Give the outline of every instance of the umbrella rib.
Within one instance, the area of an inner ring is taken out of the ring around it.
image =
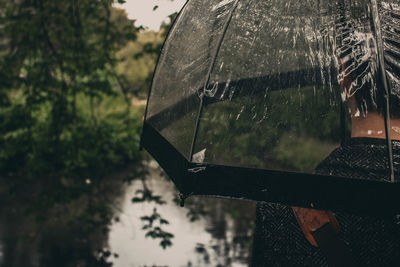
[[[390,108],[389,99],[390,93],[388,84],[386,76],[386,69],[384,60],[383,49],[383,41],[381,31],[381,27],[379,13],[378,4],[376,0],[371,0],[372,10],[371,9],[372,14],[374,27],[376,34],[376,38],[378,54],[378,58],[379,68],[381,72],[381,77],[383,85],[385,92],[385,106],[384,115],[386,134],[387,145],[388,147],[390,175],[391,182],[394,182],[394,169],[393,162],[392,145],[390,131]]]
[[[346,118],[344,101],[341,98],[339,94],[340,110],[340,119],[341,137],[341,146],[343,146],[345,144],[346,140]],[[340,19],[344,19],[344,21],[346,17],[345,6],[344,0],[342,0],[339,2],[340,14]],[[336,35],[335,38],[337,38]]]
[[[193,153],[198,133],[199,125],[204,105],[204,103],[205,91],[208,85],[210,80],[211,74],[214,68],[216,60],[224,38],[231,20],[240,0],[236,0],[228,17],[223,29],[223,31],[219,40],[208,71],[204,85],[203,90],[200,95],[200,101],[199,108],[197,116],[196,121],[193,137],[191,145],[189,157],[189,161],[192,161]]]

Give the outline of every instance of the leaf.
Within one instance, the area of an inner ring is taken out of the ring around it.
[[[157,10],[159,7],[160,6],[156,5],[153,7],[153,11]]]
[[[164,232],[164,238],[166,238],[170,239],[174,237],[174,235],[170,233],[166,232]]]
[[[170,223],[166,220],[161,218],[160,221],[161,226],[163,224],[168,224]]]
[[[165,249],[173,244],[172,243],[170,240],[163,240],[160,242],[160,246],[161,245],[163,249]]]

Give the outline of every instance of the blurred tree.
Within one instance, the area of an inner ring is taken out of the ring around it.
[[[35,247],[43,253],[36,264],[30,261],[31,266],[111,266],[106,260],[110,253],[105,251],[107,230],[113,214],[109,204],[120,190],[122,183],[110,184],[110,173],[121,167],[142,160],[138,151],[141,120],[141,111],[132,109],[125,103],[123,95],[117,86],[118,76],[115,70],[118,59],[116,53],[130,41],[135,39],[138,31],[133,21],[128,19],[123,10],[113,9],[113,0],[10,0],[0,0],[0,201],[4,206],[2,218],[14,218],[6,222],[5,233],[10,232],[3,244],[5,253],[4,265],[9,266],[22,266],[20,262],[28,262],[36,257],[20,256],[18,247]]]
[[[116,62],[115,53],[127,40],[135,38],[135,29],[132,22],[111,8],[112,1],[36,1],[23,0],[19,1],[2,1],[1,32],[7,43],[0,59],[1,69],[1,77],[0,86],[3,90],[10,90],[9,95],[19,94],[21,102],[19,107],[26,118],[18,123],[24,122],[26,126],[32,125],[35,119],[33,113],[45,103],[51,110],[50,116],[54,149],[59,149],[58,145],[63,128],[76,119],[77,115],[77,94],[81,93],[90,96],[92,106],[94,97],[99,97],[102,93],[112,94],[112,82],[113,71],[112,67]]]
[[[119,76],[119,84],[126,94],[126,97],[130,100],[134,97],[142,99],[146,98],[152,75],[156,62],[158,56],[159,48],[163,41],[162,32],[147,31],[137,34],[137,40],[127,43],[117,54],[120,61],[119,62],[116,69]],[[151,51],[147,51],[150,49],[155,49]]]
[[[118,61],[116,53],[125,45],[136,38],[137,30],[133,21],[128,19],[123,10],[114,9],[112,0],[93,1],[89,0],[18,0],[12,1],[0,0],[0,105],[0,176],[9,178],[8,183],[24,183],[27,179],[40,178],[41,188],[37,193],[44,191],[48,193],[46,203],[68,199],[65,194],[59,193],[69,189],[69,196],[79,196],[87,178],[100,179],[101,175],[119,165],[138,159],[138,143],[140,124],[140,114],[124,104],[122,95],[117,86],[118,76],[114,69]]]
[[[117,66],[118,80],[119,84],[125,95],[128,101],[130,101],[134,98],[145,99],[147,96],[147,92],[151,82],[152,74],[156,64],[157,59],[165,38],[171,26],[177,15],[176,12],[168,16],[169,21],[162,24],[158,32],[150,31],[145,31],[139,32],[135,41],[131,41],[119,51],[117,55],[120,61]]]

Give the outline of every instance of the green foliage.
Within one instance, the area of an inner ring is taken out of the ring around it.
[[[49,258],[40,258],[40,266],[59,266],[53,260],[58,257],[67,266],[75,264],[82,266],[112,266],[108,261],[112,253],[107,250],[105,241],[114,208],[110,199],[123,185],[118,183],[116,190],[108,180],[122,169],[130,169],[125,179],[118,180],[129,182],[143,174],[141,164],[142,156],[139,151],[139,142],[144,106],[134,106],[132,102],[145,95],[164,34],[152,32],[139,33],[132,20],[127,18],[124,10],[112,8],[113,0],[20,0],[16,1],[0,0],[0,187],[3,191],[8,192],[6,206],[21,206],[20,213],[28,212],[45,229],[39,242],[42,251],[48,251]],[[147,233],[150,237],[161,238],[160,245],[165,248],[171,245],[172,234],[162,231],[161,226],[169,222],[159,216]],[[146,187],[136,195],[137,202],[148,200],[161,204],[163,200]],[[62,228],[62,240],[54,241],[51,233],[59,232]],[[114,1],[123,4],[124,0]]]
[[[200,151],[205,148],[206,161],[226,165],[237,165],[260,168],[313,172],[316,166],[338,145],[340,134],[339,105],[329,103],[330,96],[326,96],[331,91],[320,88],[316,94],[313,87],[305,87],[271,91],[264,95],[258,90],[258,96],[246,95],[208,105],[203,111],[199,128],[198,143],[194,151]],[[183,129],[192,129],[184,125],[185,117],[176,122]],[[191,135],[182,131],[179,140]]]
[[[116,68],[118,75],[117,81],[127,98],[137,97],[138,98],[143,99],[147,97],[147,91],[150,85],[152,74],[156,64],[157,59],[162,47],[163,42],[170,28],[173,21],[177,15],[177,13],[173,13],[174,14],[168,15],[170,22],[162,24],[159,32],[150,31],[140,32],[137,35],[137,39],[133,42],[131,41],[120,50],[117,55],[119,62]]]
[[[290,136],[287,134],[282,137],[274,149],[274,153],[277,159],[281,164],[281,165],[301,171],[310,172],[312,173],[320,162],[324,155],[325,156],[336,147],[334,144],[325,143],[311,137],[307,138],[296,136]]]
[[[118,52],[119,63],[117,64],[116,69],[119,78],[118,83],[122,87],[129,98],[134,97],[144,98],[147,97],[147,93],[155,66],[158,55],[163,39],[163,32],[158,32],[148,31],[139,33],[136,41],[131,41]]]
[[[142,109],[133,108],[118,84],[119,75],[116,71],[116,66],[119,61],[117,54],[126,44],[136,39],[137,31],[133,22],[127,18],[123,10],[113,9],[111,0],[92,1],[88,0],[75,1],[63,0],[57,1],[45,0],[39,1],[23,0],[15,2],[0,0],[0,35],[3,41],[0,46],[0,177],[8,177],[9,184],[18,185],[34,181],[39,184],[37,204],[46,207],[78,197],[87,191],[86,181],[88,177],[95,184],[118,167],[141,159],[138,151]]]

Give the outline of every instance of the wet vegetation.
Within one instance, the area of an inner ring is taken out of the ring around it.
[[[119,202],[127,188],[135,187],[129,205],[151,204],[152,208],[139,216],[141,235],[152,240],[157,247],[167,250],[173,247],[175,238],[179,233],[168,230],[172,219],[162,211],[169,205],[179,205],[178,193],[169,188],[175,197],[170,200],[153,185],[149,184],[149,177],[154,177],[149,168],[149,155],[139,151],[139,141],[146,96],[157,56],[170,24],[162,25],[159,32],[147,31],[130,21],[123,10],[113,8],[111,0],[92,1],[88,0],[19,0],[12,1],[0,0],[0,204],[0,266],[110,266],[121,256],[109,248],[110,225],[117,223],[124,212]],[[299,169],[301,165],[311,170],[326,151],[312,151],[304,146],[314,147],[320,142],[331,140],[329,125],[337,125],[336,119],[327,112],[325,123],[319,126],[320,131],[295,137],[307,139],[297,150],[310,154],[308,163],[299,162],[298,154],[288,154],[286,147],[299,144],[298,139],[278,138],[277,131],[306,132],[317,121],[312,119],[313,106],[302,106],[296,111],[284,109],[295,105],[266,107],[261,103],[255,103],[259,110],[244,110],[235,126],[220,124],[221,116],[237,113],[243,103],[238,101],[225,108],[223,101],[204,116],[199,134],[206,140],[211,136],[226,140],[209,149],[224,151],[226,144],[236,143],[234,151],[218,159],[221,163],[239,162],[244,165],[261,166],[265,164],[252,157],[240,157],[248,151],[257,152],[257,159],[272,155],[265,155],[266,147],[273,145],[276,149],[271,152],[281,166],[284,161],[288,168]],[[212,236],[210,243],[198,242],[192,252],[198,255],[197,262],[188,261],[187,266],[205,266],[216,263],[220,266],[229,266],[234,263],[245,265],[249,262],[254,224],[254,203],[192,197],[185,201],[185,223],[207,222],[206,232]],[[274,110],[267,118],[273,122],[250,132],[249,123],[265,113],[265,109]],[[279,122],[278,115],[285,111],[305,118],[293,117],[293,121]],[[288,92],[270,94],[279,102],[296,94]],[[261,135],[270,137],[262,146],[253,142]],[[241,133],[231,139],[223,133],[228,126],[232,132]],[[314,102],[322,107],[325,102]],[[247,101],[245,96],[240,101]]]
[[[121,191],[122,181],[140,177],[140,163],[143,157],[139,151],[139,138],[144,106],[132,106],[135,97],[144,95],[157,54],[143,49],[148,42],[158,46],[162,40],[162,33],[142,33],[126,15],[124,11],[112,8],[112,1],[2,1],[0,3],[0,31],[1,39],[0,62],[0,183],[2,210],[1,250],[2,255],[0,263],[5,266],[110,266],[106,259],[113,255],[106,250],[107,228],[113,215],[112,201]],[[120,184],[113,182],[116,175]],[[121,169],[126,170],[121,178]]]
[[[260,90],[238,86],[239,96],[232,99],[213,103],[206,107],[200,123],[197,151],[207,148],[205,160],[214,163],[271,169],[313,172],[315,168],[340,142],[340,137],[342,133],[340,129],[340,104],[333,105],[329,102],[331,98],[323,94],[321,88],[316,89],[311,87],[289,88],[282,90],[272,90],[267,92]],[[249,90],[254,90],[253,95],[247,95]],[[240,95],[244,91],[244,96]]]
[[[146,95],[156,59],[169,25],[163,25],[159,32],[146,31],[127,18],[123,10],[113,8],[111,0],[92,1],[86,0],[75,1],[25,0],[12,1],[0,0],[0,238],[0,266],[111,266],[119,254],[109,249],[108,238],[111,224],[117,222],[122,211],[118,201],[124,193],[126,187],[135,186],[135,191],[130,204],[151,203],[155,206],[149,214],[139,214],[142,222],[142,235],[154,240],[155,245],[167,249],[173,246],[175,234],[164,229],[170,221],[162,216],[160,211],[167,202],[162,195],[154,193],[155,188],[147,184],[149,156],[139,151],[139,141]],[[204,207],[208,200],[192,199],[187,202],[187,222],[195,222],[205,218],[216,219],[210,210]],[[246,244],[245,251],[238,254],[242,262],[247,262],[252,227],[244,224],[245,235],[236,237],[235,244]],[[210,261],[206,255],[211,248],[206,244],[200,244],[192,250],[204,256],[204,264]],[[224,248],[220,248],[220,257],[232,258],[231,254],[226,254],[230,245],[225,242]],[[232,217],[240,217],[240,208],[229,207]],[[225,228],[217,230],[209,230],[223,240]],[[225,220],[221,218],[215,225],[225,224]],[[224,210],[220,208],[213,213]]]

